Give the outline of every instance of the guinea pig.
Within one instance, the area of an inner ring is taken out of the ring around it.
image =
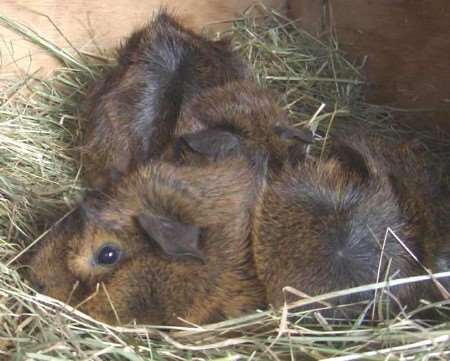
[[[254,177],[245,160],[234,158],[200,167],[172,165],[155,160],[124,177],[115,185],[111,196],[97,192],[91,193],[66,223],[44,241],[30,260],[30,280],[40,291],[73,305],[79,305],[81,310],[100,320],[110,323],[126,323],[135,320],[140,323],[176,325],[185,320],[198,324],[217,321],[257,309],[265,305],[264,290],[256,275],[249,244],[250,212],[255,200]]]
[[[251,81],[233,81],[220,86],[213,87],[204,91],[187,103],[183,109],[175,129],[176,140],[174,147],[171,143],[168,151],[163,155],[163,159],[170,160],[177,159],[183,162],[192,162],[196,154],[205,161],[218,160],[231,156],[244,156],[255,170],[262,170],[267,164],[270,169],[279,169],[287,162],[298,162],[302,160],[305,154],[306,146],[312,142],[312,134],[307,128],[299,129],[289,125],[287,114],[277,103],[274,99],[276,95],[267,89],[263,89]]]
[[[163,149],[172,138],[174,128],[184,104],[195,95],[209,87],[218,86],[234,80],[247,79],[250,74],[248,68],[239,55],[232,51],[228,41],[211,41],[179,25],[176,20],[163,11],[145,28],[134,33],[117,52],[117,65],[111,68],[100,80],[96,81],[87,96],[84,138],[80,147],[84,156],[85,177],[89,185],[95,189],[99,189],[117,181],[121,176],[149,159],[160,156]]]
[[[258,276],[266,288],[267,302],[277,307],[294,299],[292,295],[282,293],[283,287],[290,286],[312,296],[394,278],[413,276],[426,273],[419,262],[434,271],[449,271],[449,253],[443,254],[438,251],[450,248],[449,231],[430,226],[436,223],[429,209],[442,194],[433,183],[433,176],[420,167],[418,158],[410,152],[403,152],[395,145],[370,144],[362,138],[358,140],[350,138],[345,140],[336,138],[328,156],[322,159],[308,158],[299,165],[283,169],[278,175],[273,174],[267,180],[256,205],[252,235],[252,246]],[[388,289],[409,310],[418,305],[421,298],[431,300],[442,299],[442,295],[432,282],[422,283],[411,283]],[[341,305],[373,299],[373,291],[327,300],[330,304]],[[354,306],[345,310],[347,315],[353,315],[363,309]],[[439,201],[446,206],[445,214],[450,215],[448,192],[447,199]],[[432,260],[439,254],[440,266],[436,267]],[[391,310],[398,310],[394,301]],[[441,281],[445,285],[450,285],[447,281]],[[388,228],[393,232],[386,233]],[[418,260],[411,256],[410,251]]]

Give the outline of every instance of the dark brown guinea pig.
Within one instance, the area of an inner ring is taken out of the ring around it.
[[[186,104],[176,125],[175,134],[178,138],[174,146],[171,145],[163,158],[169,160],[173,158],[191,162],[196,153],[206,161],[223,159],[229,156],[243,155],[253,167],[259,167],[267,165],[272,169],[278,170],[287,162],[291,161],[296,162],[301,161],[305,153],[306,145],[312,142],[312,133],[307,129],[298,129],[289,125],[287,114],[275,101],[276,94],[266,89],[259,87],[253,81],[233,81],[220,86],[210,88],[201,93]]]
[[[96,83],[87,96],[87,117],[82,148],[84,156],[85,177],[91,187],[100,188],[112,183],[138,165],[155,156],[160,156],[162,149],[171,138],[180,112],[187,101],[198,93],[210,87],[221,85],[233,80],[246,79],[249,75],[248,68],[237,54],[232,51],[228,41],[211,41],[194,33],[178,24],[175,19],[162,12],[145,28],[133,34],[118,51],[117,64]]]
[[[425,270],[414,260],[409,251],[433,271],[444,271],[449,265],[449,259],[441,261],[441,266],[435,268],[428,256],[434,250],[445,247],[449,248],[449,233],[440,232],[429,226],[435,221],[423,205],[434,207],[433,201],[439,199],[439,190],[432,185],[432,177],[420,168],[418,158],[409,152],[400,152],[398,146],[390,144],[391,159],[381,154],[382,145],[368,145],[362,140],[350,140],[343,141],[335,140],[328,157],[321,160],[309,158],[298,166],[286,169],[268,179],[261,196],[257,202],[252,239],[257,273],[266,288],[268,303],[279,306],[285,302],[282,287],[291,286],[311,296],[385,280],[424,274]],[[422,283],[412,283],[388,289],[404,305],[417,306],[420,299],[436,300],[443,297],[432,282]],[[373,291],[327,300],[332,303],[341,304],[373,299]],[[403,243],[406,248],[390,234],[384,239],[389,227]],[[352,305],[352,314],[362,310]],[[391,302],[392,310],[396,309],[395,302]],[[447,214],[450,215],[447,197]]]
[[[245,160],[231,159],[204,167],[176,166],[155,161],[148,164],[122,179],[112,191],[114,197],[90,195],[66,223],[45,240],[30,262],[31,280],[41,291],[73,305],[83,302],[80,308],[95,318],[111,323],[125,323],[134,320],[140,323],[163,324],[180,324],[178,317],[195,323],[206,323],[240,315],[265,305],[264,291],[256,275],[249,245],[250,210],[254,204],[254,177]],[[90,299],[99,285],[98,293]],[[79,285],[71,292],[77,281]]]

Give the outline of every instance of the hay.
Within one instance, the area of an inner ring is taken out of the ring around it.
[[[0,25],[11,27],[43,46],[64,62],[65,66],[48,81],[38,81],[30,77],[15,83],[3,84],[5,89],[0,96],[0,285],[0,358],[18,360],[193,360],[285,359],[374,360],[444,360],[450,358],[450,326],[447,319],[435,323],[410,319],[415,310],[402,312],[395,318],[371,325],[363,322],[362,317],[351,322],[332,323],[314,310],[303,311],[288,305],[281,310],[270,310],[211,325],[201,326],[191,325],[175,328],[148,326],[113,327],[100,323],[60,302],[33,292],[20,278],[14,268],[15,262],[24,250],[43,236],[49,226],[65,215],[82,194],[83,186],[79,176],[81,164],[74,149],[80,130],[80,101],[88,84],[105,66],[98,58],[75,57],[47,43],[31,30],[0,17]],[[345,129],[356,122],[375,129],[378,136],[395,136],[400,132],[412,132],[399,129],[390,122],[392,115],[390,110],[363,103],[361,67],[350,63],[342,56],[334,39],[316,39],[277,16],[272,16],[270,22],[261,26],[241,20],[235,24],[235,44],[254,67],[258,82],[276,89],[282,94],[281,99],[293,121],[299,124],[312,123],[326,133],[331,129]],[[345,290],[297,302],[296,306],[319,300],[326,309],[327,300],[339,294],[379,288],[386,290],[385,283]],[[449,305],[442,302],[421,307],[438,309]],[[395,280],[399,284],[418,280]],[[434,277],[449,277],[449,272]],[[432,138],[435,144],[443,139]],[[28,92],[19,91],[27,86]]]

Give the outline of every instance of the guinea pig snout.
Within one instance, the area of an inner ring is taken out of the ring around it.
[[[67,277],[63,275],[48,275],[41,272],[38,268],[35,272],[31,267],[27,272],[26,278],[32,287],[36,292],[44,294],[57,299],[61,301],[70,303],[79,301],[79,283],[72,277]]]
[[[65,263],[65,258],[62,254],[57,244],[53,242],[44,243],[44,244],[33,253],[24,273],[25,277],[36,291],[57,299],[64,302],[68,301],[72,294],[77,281],[75,277],[70,273]]]
[[[44,281],[38,275],[34,270],[36,266],[33,262],[34,258],[35,260],[36,253],[27,252],[20,260],[22,265],[18,269],[19,273],[21,277],[28,281],[31,286],[35,290],[40,293],[46,293],[46,286]]]
[[[40,293],[46,293],[47,291],[47,286],[45,282],[37,277],[37,276],[31,269],[28,273],[27,279],[28,279],[33,289]]]
[[[48,278],[46,282],[46,275],[40,272],[39,271],[38,265],[34,264],[30,264],[30,265],[24,268],[22,274],[23,276],[29,283],[34,290],[40,293],[47,294],[49,289],[48,284]]]

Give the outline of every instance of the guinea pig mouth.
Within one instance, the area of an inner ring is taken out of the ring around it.
[[[45,283],[37,277],[37,276],[29,266],[19,267],[18,271],[22,278],[23,277],[27,281],[36,292],[45,294],[46,292],[47,294],[47,288]]]
[[[65,300],[58,297],[53,296],[77,309],[83,310],[83,305],[95,298],[99,292],[100,286],[99,284],[91,290],[89,287],[85,287],[80,281],[76,281],[72,286],[68,293],[66,288]]]
[[[31,267],[22,267],[20,274],[26,279],[33,289],[37,292],[51,297],[75,307],[84,302],[84,300],[91,296],[92,292],[91,292],[81,285],[79,281],[73,280],[64,280],[64,282],[54,282],[50,279],[44,279],[37,274]]]

